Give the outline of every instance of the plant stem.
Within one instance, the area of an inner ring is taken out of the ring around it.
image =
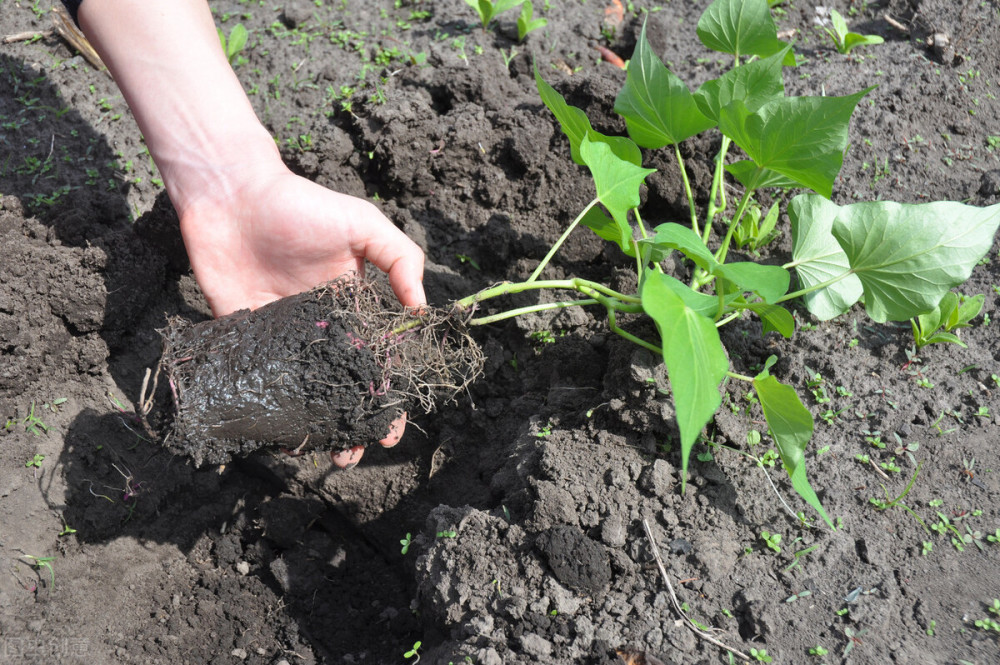
[[[741,316],[742,311],[736,311],[727,316],[726,317],[715,322],[716,328],[720,327]]]
[[[564,308],[572,306],[581,306],[599,304],[596,299],[588,299],[569,301],[562,301],[528,306],[511,310],[497,314],[484,317],[475,318],[468,321],[468,325],[484,325],[515,317],[533,312]]]
[[[727,206],[725,194],[724,175],[724,165],[725,157],[732,142],[728,137],[723,136],[722,143],[717,158],[714,173],[706,219],[706,225],[703,234],[703,241],[707,244],[715,217],[719,213],[724,211]],[[717,197],[721,201],[716,203]]]
[[[748,376],[739,374],[731,371],[727,371],[727,375],[728,377],[736,379],[747,382],[753,382],[754,380],[753,378]]]
[[[637,296],[631,296],[619,293],[601,284],[578,278],[563,280],[551,280],[529,281],[517,283],[504,282],[457,301],[455,305],[460,308],[464,309],[474,304],[499,296],[518,293],[530,290],[549,289],[558,289],[573,290],[590,295],[583,289],[591,289],[605,296],[621,301],[622,303],[639,304],[642,300]]]
[[[573,221],[553,245],[534,271],[527,281],[532,283],[537,279],[548,263],[568,237],[573,230],[590,210],[599,200],[595,197]]]
[[[812,292],[826,288],[840,281],[853,273],[852,269],[845,272],[833,278],[807,288],[791,293],[785,295],[775,301],[775,304],[793,299]]]
[[[694,197],[691,188],[689,180],[681,153],[679,149],[679,144],[674,144],[676,158],[678,162],[679,168],[689,205],[692,227],[695,234],[700,235],[697,213]]]
[[[734,230],[741,221],[743,216],[755,190],[751,189],[746,189],[741,199],[733,218],[730,223],[725,237],[723,242],[716,254],[716,260],[724,264],[728,251]]]

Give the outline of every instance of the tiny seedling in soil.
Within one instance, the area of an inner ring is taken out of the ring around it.
[[[408,532],[403,539],[399,541],[401,545],[401,554],[407,554],[412,543],[412,535]]]
[[[56,558],[51,556],[47,557],[38,557],[31,555],[24,554],[22,557],[31,560],[30,564],[35,571],[41,571],[43,567],[48,570],[50,578],[50,589],[54,591],[55,586],[54,581],[54,570],[51,563]]]
[[[31,402],[29,413],[22,422],[26,432],[28,432],[36,436],[41,436],[42,432],[47,432],[49,428],[38,416],[35,412],[35,402]]]
[[[981,294],[971,297],[948,291],[934,309],[910,320],[917,350],[933,343],[952,343],[966,348],[965,343],[952,331],[971,326],[970,321],[980,314],[985,301],[985,296]]]
[[[817,645],[817,646],[809,648],[808,653],[813,656],[820,657],[825,656],[829,654],[829,650],[821,645]]]
[[[533,31],[542,28],[547,25],[548,21],[544,18],[534,18],[533,13],[534,8],[530,0],[523,0],[522,9],[517,21],[518,35],[518,40],[523,41],[528,34]]]
[[[781,543],[782,538],[781,534],[773,534],[765,530],[760,533],[760,537],[765,543],[767,547],[777,553],[781,553],[780,541]]]
[[[754,659],[759,662],[766,662],[768,663],[773,661],[773,657],[769,656],[766,649],[762,649],[750,648],[750,656]]]
[[[419,651],[422,645],[422,641],[416,641],[410,650],[406,651],[403,655],[404,659],[416,658],[413,660],[411,665],[415,665],[419,662],[420,658]]]
[[[450,538],[452,539],[457,537],[457,531],[453,530],[443,530],[436,533],[436,538]]]
[[[863,35],[849,31],[846,21],[838,11],[831,9],[830,16],[831,28],[823,28],[833,41],[839,53],[846,55],[859,46],[880,44],[884,41],[882,37],[875,35]]]
[[[228,38],[222,30],[218,28],[218,33],[223,51],[230,65],[235,66],[240,62],[240,54],[247,44],[248,38],[248,32],[241,22],[231,28]]]
[[[45,458],[45,455],[35,453],[33,458],[26,461],[25,467],[41,468],[43,462]]]
[[[484,0],[466,0],[466,3],[476,10],[480,18],[483,30],[486,30],[489,24],[496,16],[521,4],[524,0]]]

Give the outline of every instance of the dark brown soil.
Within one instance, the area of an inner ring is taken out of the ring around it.
[[[188,269],[172,210],[118,89],[54,38],[0,45],[0,426],[0,633],[0,663],[399,663],[418,640],[422,663],[612,663],[623,648],[670,663],[727,663],[727,656],[677,622],[641,524],[647,520],[687,614],[742,651],[762,649],[782,663],[995,663],[1000,633],[977,628],[1000,589],[1000,485],[1000,352],[994,322],[980,316],[957,345],[931,345],[909,362],[909,326],[872,324],[859,306],[837,321],[813,325],[803,309],[796,338],[761,337],[758,323],[725,327],[733,369],[745,374],[776,353],[775,376],[798,389],[818,422],[807,460],[814,487],[840,529],[805,528],[782,508],[764,473],[795,511],[803,510],[779,468],[762,468],[735,452],[698,446],[683,496],[671,406],[650,380],[666,378],[648,353],[609,333],[597,309],[543,313],[474,331],[487,356],[485,374],[456,404],[416,420],[399,447],[369,450],[359,468],[340,473],[322,453],[290,458],[265,449],[223,467],[200,468],[149,439],[134,416],[144,373],[161,357],[160,334],[170,317],[211,318]],[[611,109],[625,73],[598,59],[597,43],[629,56],[648,8],[648,33],[657,52],[691,88],[722,71],[719,59],[694,38],[694,25],[708,1],[627,4],[623,26],[603,30],[605,2],[536,2],[548,25],[517,44],[514,11],[483,32],[464,0],[249,3],[230,0],[211,3],[222,28],[242,21],[253,35],[236,72],[293,169],[339,191],[375,200],[427,252],[426,292],[438,306],[504,279],[524,278],[593,194],[588,176],[570,160],[567,142],[537,97],[529,58],[570,103],[585,108],[599,131],[622,134],[626,128]],[[995,0],[830,1],[858,32],[882,35],[886,43],[840,56],[816,23],[813,2],[780,6],[778,30],[794,30],[803,65],[784,74],[790,94],[848,94],[877,82],[857,111],[834,201],[952,199],[983,206],[1000,201],[999,6]],[[591,234],[576,231],[545,275],[627,282],[630,262]],[[651,226],[687,216],[679,173],[671,154],[648,154],[644,217]],[[744,448],[748,431],[765,429],[755,408],[734,384],[708,433],[718,444]],[[45,7],[0,0],[0,34],[49,28]],[[997,317],[1000,245],[996,245],[961,291],[986,294],[985,315]],[[717,142],[700,137],[681,147],[696,191],[704,202]],[[902,493],[921,464],[903,507],[878,510],[870,501]],[[791,246],[786,233],[764,260],[781,260]],[[760,532],[781,534],[780,553],[766,547]],[[548,296],[520,295],[504,304],[526,305]],[[807,385],[818,371],[824,394]]]

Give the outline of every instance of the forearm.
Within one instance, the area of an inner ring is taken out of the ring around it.
[[[130,106],[175,207],[181,215],[193,206],[231,198],[249,164],[256,169],[280,168],[280,157],[272,138],[258,120],[238,80],[224,56],[208,6],[204,0],[85,0],[78,13],[81,28],[107,65]]]

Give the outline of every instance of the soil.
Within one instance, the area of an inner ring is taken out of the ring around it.
[[[155,442],[133,422],[143,377],[161,358],[160,331],[173,316],[204,322],[211,316],[187,267],[174,213],[115,83],[52,36],[0,46],[0,415],[7,424],[0,433],[0,659],[1,663],[400,663],[418,640],[421,663],[727,663],[727,654],[680,623],[653,559],[653,543],[689,616],[740,651],[763,650],[778,663],[995,663],[1000,633],[977,627],[1000,588],[1000,482],[1000,347],[988,318],[961,332],[967,347],[934,344],[911,360],[909,326],[873,324],[858,306],[836,321],[816,323],[802,310],[791,342],[748,322],[723,328],[734,371],[749,373],[772,353],[781,359],[771,373],[796,388],[816,417],[817,431],[806,458],[813,484],[839,529],[804,526],[784,509],[775,492],[807,516],[783,474],[728,449],[697,446],[684,495],[664,373],[647,352],[608,332],[599,310],[568,310],[492,325],[473,333],[487,355],[485,375],[455,404],[414,420],[401,446],[369,449],[361,466],[343,473],[319,452],[293,458],[269,450],[200,470]],[[513,10],[484,32],[463,0],[295,2],[211,2],[222,28],[242,22],[252,34],[236,70],[292,169],[334,189],[373,200],[427,252],[426,289],[437,305],[505,279],[523,279],[592,196],[589,176],[570,160],[567,142],[537,96],[530,62],[604,133],[625,133],[612,107],[625,73],[600,59],[595,44],[629,57],[648,7],[648,35],[657,52],[691,88],[721,72],[721,57],[703,49],[693,33],[706,2],[629,3],[621,26],[607,27],[604,2],[536,4],[549,24],[518,44]],[[858,108],[834,201],[955,199],[982,206],[1000,201],[997,86],[1000,5],[994,0],[832,1],[856,32],[881,35],[886,43],[840,56],[817,25],[815,4],[796,1],[777,9],[778,29],[794,31],[803,65],[784,74],[790,94],[848,94],[878,82]],[[630,263],[619,251],[583,230],[574,233],[546,273],[628,285]],[[651,153],[643,214],[651,226],[688,216],[673,156]],[[764,430],[758,410],[731,384],[708,435],[715,443],[744,450],[750,430]],[[1,0],[0,34],[49,29],[51,18],[41,5]],[[681,146],[696,193],[704,202],[717,141],[708,136]],[[997,315],[1000,245],[996,245],[961,291],[986,294],[984,314]],[[764,260],[786,260],[790,245],[786,231]],[[908,491],[895,506],[881,511],[871,502]],[[780,552],[768,547],[761,532],[781,535]],[[529,305],[542,296],[520,295],[506,304]]]

